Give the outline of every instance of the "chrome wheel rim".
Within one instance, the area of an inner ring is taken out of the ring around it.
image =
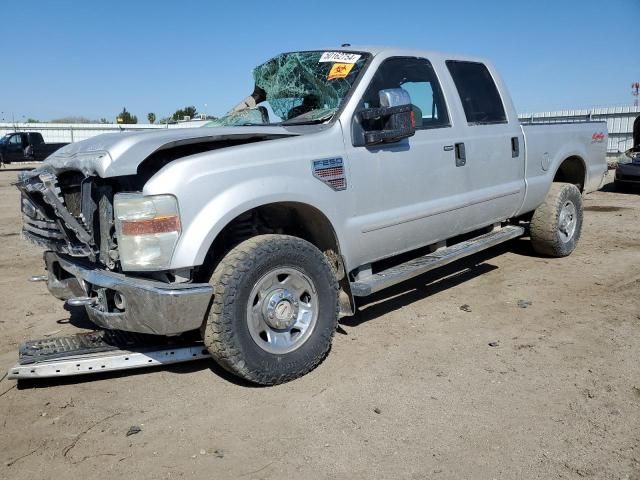
[[[570,201],[566,201],[560,212],[558,228],[561,240],[566,243],[571,240],[575,232],[577,221],[577,213],[575,205]]]
[[[308,339],[312,333],[317,322],[318,312],[318,295],[314,284],[308,277],[298,270],[293,268],[279,268],[270,271],[261,277],[254,286],[248,299],[247,312],[247,322],[249,331],[255,343],[265,351],[275,354],[283,354],[291,352],[301,347]]]

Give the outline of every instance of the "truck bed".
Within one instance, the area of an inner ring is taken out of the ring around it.
[[[584,182],[582,187],[585,194],[599,189],[607,170],[606,154],[607,136],[607,122],[578,121],[569,122],[541,121],[536,118],[534,122],[524,122],[521,126],[525,140],[525,176],[527,184],[527,192],[521,213],[525,213],[534,209],[542,202],[547,192],[551,179],[549,177],[555,174],[559,163],[570,157],[574,157],[582,163],[585,171]]]

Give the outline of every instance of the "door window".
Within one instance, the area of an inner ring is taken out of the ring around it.
[[[381,64],[373,78],[363,98],[364,108],[374,108],[379,107],[379,90],[395,88],[402,88],[409,93],[416,121],[416,129],[450,126],[449,119],[441,89],[431,63],[425,59],[409,57],[394,57],[386,60]]]
[[[506,123],[506,116],[500,95],[491,74],[483,63],[463,61],[447,61],[446,63],[459,94],[464,109],[467,122],[471,125],[476,125],[498,123]]]
[[[9,142],[10,144],[15,145],[22,145],[22,142],[21,135],[16,135],[12,136]]]

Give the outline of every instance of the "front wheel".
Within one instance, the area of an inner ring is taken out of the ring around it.
[[[533,248],[536,252],[553,257],[563,257],[569,255],[575,248],[580,237],[583,220],[583,210],[582,195],[575,185],[567,183],[553,183],[543,203],[535,210],[530,223],[530,234]]]
[[[251,382],[266,385],[282,383],[300,377],[315,368],[328,353],[337,324],[338,314],[338,284],[332,269],[324,254],[307,241],[286,235],[261,235],[244,241],[229,252],[216,267],[210,281],[215,290],[210,310],[202,329],[204,342],[214,359],[227,370]]]

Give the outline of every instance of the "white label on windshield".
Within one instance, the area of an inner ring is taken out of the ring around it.
[[[334,62],[347,63],[351,64],[355,63],[360,59],[361,55],[352,53],[336,51],[337,52],[324,52],[320,58],[319,62]]]

